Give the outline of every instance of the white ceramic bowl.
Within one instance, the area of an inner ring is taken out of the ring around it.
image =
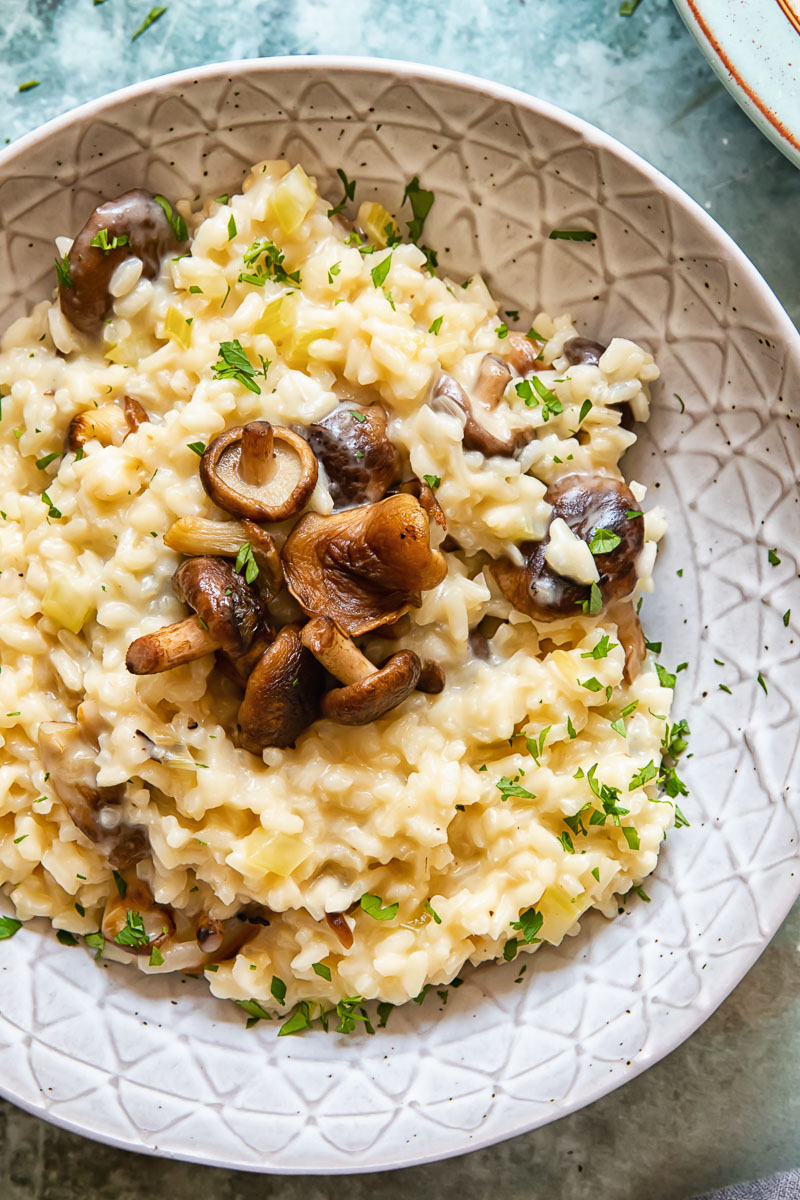
[[[240,1010],[213,1000],[198,981],[171,978],[146,980],[123,967],[98,968],[83,950],[61,946],[46,928],[27,928],[0,946],[0,1086],[8,1098],[51,1121],[123,1147],[253,1170],[307,1173],[378,1169],[445,1157],[533,1128],[590,1102],[646,1068],[691,1034],[742,977],[787,912],[798,891],[798,624],[798,336],[764,282],[721,229],[674,185],[611,138],[543,102],[498,86],[446,72],[384,61],[296,58],[217,65],[135,86],[58,119],[0,154],[0,325],[45,294],[53,284],[53,235],[76,231],[99,199],[140,184],[176,197],[233,189],[250,162],[280,155],[299,160],[338,196],[337,165],[359,180],[358,199],[375,195],[397,209],[405,183],[416,173],[437,197],[425,236],[458,278],[480,266],[498,297],[523,312],[571,310],[587,333],[602,340],[622,333],[651,346],[663,370],[651,421],[628,467],[669,510],[670,530],[643,618],[650,637],[664,639],[664,662],[689,661],[680,677],[675,713],[689,716],[694,757],[687,762],[689,828],[671,834],[647,893],[614,922],[589,917],[580,936],[538,953],[521,985],[512,966],[493,966],[468,974],[443,1011],[435,996],[399,1011],[375,1038],[315,1034],[279,1039],[267,1023],[245,1032]],[[550,229],[580,225],[598,231],[595,244],[547,240]],[[766,551],[775,545],[782,563],[770,567]]]

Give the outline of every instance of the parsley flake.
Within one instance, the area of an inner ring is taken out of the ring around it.
[[[257,394],[261,394],[261,388],[255,380],[257,371],[248,358],[239,340],[235,340],[220,343],[218,361],[212,368],[214,379],[235,379],[248,390]]]
[[[609,553],[618,547],[621,542],[620,536],[604,528],[600,527],[595,530],[589,543],[589,547],[592,554],[605,554]]]
[[[592,650],[581,654],[581,658],[590,658],[597,660],[606,658],[610,650],[617,648],[617,643],[611,643],[608,634],[601,637]]]
[[[312,963],[312,968],[315,973],[316,974],[330,983],[332,977],[330,968],[326,964],[317,962],[318,963]]]
[[[141,914],[132,910],[128,910],[125,925],[115,936],[113,940],[119,945],[134,947],[142,947],[149,945],[149,938],[144,926]]]
[[[507,337],[509,332],[507,324],[504,322],[497,327],[496,326],[495,332],[498,338],[502,340]]]
[[[391,266],[392,254],[390,253],[370,271],[373,284],[376,288],[381,287],[385,281],[389,273]]]
[[[173,211],[171,203],[162,195],[156,194],[153,198],[163,210],[177,241],[181,243],[188,241],[188,231],[184,218],[178,213]],[[167,9],[161,9],[162,13]]]
[[[374,919],[381,921],[392,920],[397,914],[399,907],[399,903],[397,902],[384,906],[381,898],[372,894],[366,893],[360,898],[360,908]]]
[[[661,687],[674,688],[676,683],[676,675],[669,672],[660,664],[656,663],[656,670]]]
[[[202,457],[205,451],[205,444],[201,441],[195,441],[197,442],[186,443],[187,447],[200,457]]]
[[[259,574],[259,568],[253,554],[251,543],[245,542],[239,548],[235,562],[235,570],[238,575],[244,573],[245,580],[247,584],[251,584],[255,581]]]
[[[594,231],[578,230],[552,230],[549,234],[549,239],[554,240],[567,240],[574,241],[591,242],[597,240],[597,235]]]
[[[18,85],[18,92],[23,93],[40,86],[40,81],[36,80],[29,80]]]
[[[54,451],[36,460],[35,464],[38,470],[44,470],[49,464],[58,458],[61,457],[64,452],[60,451]]]
[[[435,335],[438,335],[440,331],[443,319],[442,314],[434,319],[429,327],[428,332]]]
[[[593,406],[591,401],[587,397],[582,404],[579,415],[579,426],[591,410]]]
[[[139,37],[167,12],[167,6],[158,6],[152,8],[147,15],[141,25],[134,33],[131,38],[131,41],[135,41]]]
[[[640,840],[637,830],[631,826],[622,826],[622,832],[627,842],[629,848],[633,850],[638,850],[640,847]]]
[[[768,690],[767,685],[765,681],[761,672],[759,670],[757,677],[757,681],[765,693],[768,694]]]
[[[422,478],[425,483],[433,490],[437,489],[441,484],[441,476],[430,474],[424,474]]]
[[[58,283],[60,287],[74,288],[75,285],[70,273],[70,264],[68,255],[65,254],[62,259],[54,258]]]
[[[14,936],[21,927],[22,922],[14,918],[6,916],[0,916],[0,940],[6,940]]]
[[[327,275],[329,285],[333,285],[334,278],[340,274],[341,270],[341,263],[339,260],[329,268]]]
[[[516,775],[513,780],[503,775],[495,786],[500,791],[502,801],[506,801],[510,796],[532,800],[537,799],[535,795],[523,787],[518,783],[519,775]]]
[[[356,180],[349,180],[346,174],[341,168],[337,168],[337,174],[343,185],[343,197],[339,204],[328,210],[327,216],[329,218],[341,212],[348,201],[353,201],[355,193],[356,184]]]
[[[775,566],[779,565],[781,561],[780,557],[778,556],[776,548],[770,548],[768,551],[768,561],[770,565]]]
[[[424,909],[437,925],[442,923],[441,917],[438,915],[432,907],[429,900],[426,900],[424,904]]]
[[[106,255],[115,250],[129,244],[129,237],[127,234],[117,235],[115,234],[109,239],[109,233],[107,228],[102,228],[98,232],[92,239],[90,243],[92,247],[98,248]]]
[[[510,922],[511,928],[522,933],[524,944],[528,945],[540,942],[542,939],[536,936],[539,932],[543,923],[543,915],[531,907],[521,913],[518,920]]]
[[[434,192],[420,188],[419,176],[414,176],[405,189],[402,201],[403,205],[408,200],[412,210],[412,220],[408,222],[408,231],[410,239],[414,242],[418,242],[422,234],[424,225],[434,202]]]

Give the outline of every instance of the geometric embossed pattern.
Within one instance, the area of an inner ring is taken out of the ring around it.
[[[496,296],[524,312],[572,310],[580,328],[602,341],[616,333],[646,343],[663,369],[650,422],[626,467],[669,510],[670,529],[659,559],[657,595],[646,600],[642,617],[649,635],[664,640],[664,662],[690,662],[679,678],[676,712],[690,718],[694,756],[685,763],[690,828],[671,835],[647,890],[652,897],[612,923],[590,915],[579,937],[538,953],[521,985],[512,967],[489,966],[470,973],[442,1011],[434,998],[400,1009],[374,1038],[315,1034],[280,1040],[264,1022],[246,1033],[240,1011],[209,996],[202,983],[170,977],[143,980],[122,967],[96,968],[87,954],[60,945],[44,927],[28,927],[4,945],[0,970],[0,1081],[7,1097],[50,1120],[124,1147],[262,1171],[333,1172],[401,1165],[461,1152],[542,1124],[600,1096],[657,1060],[690,1034],[740,980],[798,893],[799,629],[798,536],[800,342],[764,282],[722,231],[672,184],[603,134],[552,107],[498,86],[404,64],[290,59],[211,67],[138,86],[58,120],[0,154],[0,328],[52,287],[53,234],[76,231],[99,198],[141,184],[176,197],[231,190],[252,161],[282,155],[301,162],[337,197],[339,164],[359,180],[359,200],[375,195],[397,211],[405,182],[416,173],[437,197],[425,236],[457,279],[481,266]],[[578,225],[598,231],[595,244],[549,241],[549,229]],[[779,547],[780,566],[767,564],[770,546]]]

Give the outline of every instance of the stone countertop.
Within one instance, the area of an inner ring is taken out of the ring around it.
[[[299,53],[370,54],[460,69],[512,85],[552,101],[605,129],[659,167],[705,207],[747,253],[796,322],[800,316],[796,216],[800,208],[800,175],[745,117],[715,77],[668,0],[642,0],[632,17],[620,17],[616,0],[440,0],[436,7],[417,0],[291,0],[170,0],[165,13],[132,43],[131,37],[152,8],[148,0],[0,0],[0,145],[85,100],[166,71],[234,58]],[[796,1085],[800,1050],[800,910],[798,905],[752,971],[702,1029],[669,1057],[606,1098],[541,1130],[455,1160],[389,1174],[307,1179],[260,1177],[137,1156],[82,1140],[0,1102],[0,1195],[3,1200],[190,1200],[199,1195],[219,1200],[329,1200],[402,1200],[410,1189],[425,1198],[484,1200],[500,1192],[507,1200],[683,1200],[710,1187],[799,1165],[800,1091]],[[20,92],[17,87],[33,79],[39,86]]]

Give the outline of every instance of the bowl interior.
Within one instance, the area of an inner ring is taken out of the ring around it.
[[[0,1078],[8,1097],[53,1120],[124,1146],[258,1170],[336,1172],[407,1164],[463,1151],[551,1120],[609,1090],[673,1048],[711,1012],[752,962],[796,895],[797,816],[787,787],[797,776],[798,715],[792,700],[800,685],[795,635],[781,615],[800,606],[797,584],[798,340],[775,300],[744,258],[709,219],[665,179],[604,136],[548,106],[492,85],[398,64],[293,59],[215,67],[165,78],[78,110],[0,155],[0,329],[53,287],[53,236],[77,231],[99,199],[140,184],[175,198],[233,190],[253,161],[284,156],[301,163],[338,202],[337,166],[358,181],[356,200],[375,197],[399,215],[404,186],[415,174],[437,197],[424,234],[456,281],[481,270],[496,297],[527,320],[540,310],[573,313],[581,330],[602,341],[625,335],[650,347],[662,369],[651,420],[625,466],[668,511],[670,527],[657,567],[657,594],[645,601],[642,617],[648,637],[663,641],[665,665],[688,664],[679,676],[675,714],[687,716],[694,735],[685,773],[692,794],[683,806],[692,826],[670,836],[645,901],[633,900],[616,922],[589,917],[580,936],[538,953],[521,985],[512,966],[471,971],[444,1008],[435,995],[397,1012],[374,1038],[315,1035],[277,1040],[270,1025],[244,1031],[240,1010],[212,1000],[192,979],[141,979],[122,967],[99,968],[80,950],[61,947],[45,929],[26,929],[4,946],[0,990]],[[596,230],[595,243],[550,240],[551,229]],[[767,548],[778,547],[781,565],[769,566]]]

